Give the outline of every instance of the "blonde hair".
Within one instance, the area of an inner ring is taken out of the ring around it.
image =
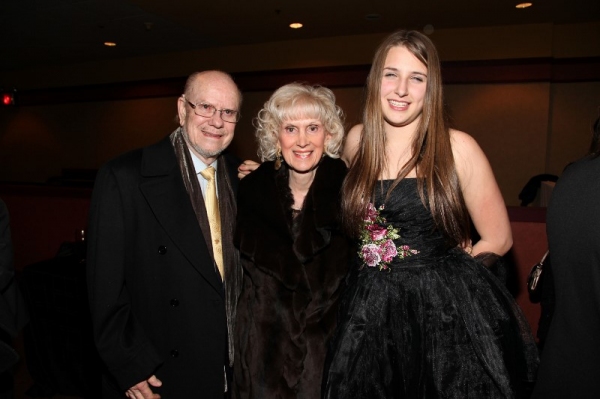
[[[281,87],[275,91],[264,105],[254,120],[255,134],[259,146],[258,155],[262,161],[275,160],[278,149],[278,137],[280,129],[285,121],[309,117],[315,118],[321,121],[326,131],[330,134],[330,138],[326,142],[324,151],[330,158],[338,158],[344,136],[343,117],[343,112],[335,102],[335,96],[331,90],[325,87],[317,85],[313,86],[299,83],[291,83]]]

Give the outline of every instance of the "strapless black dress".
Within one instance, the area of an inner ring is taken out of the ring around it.
[[[330,399],[355,398],[511,398],[526,397],[533,383],[539,360],[536,346],[529,327],[522,313],[505,287],[486,267],[459,248],[448,248],[442,235],[435,229],[431,213],[422,203],[418,194],[416,179],[403,179],[384,205],[383,200],[391,181],[383,181],[377,190],[369,221],[365,226],[358,249],[357,264],[348,279],[348,284],[341,307],[339,324],[330,346],[323,383],[323,397]]]

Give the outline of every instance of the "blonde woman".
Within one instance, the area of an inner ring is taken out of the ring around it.
[[[338,158],[343,135],[342,112],[336,105],[333,93],[327,88],[294,83],[286,85],[277,90],[265,104],[255,121],[259,152],[263,163],[239,183],[238,214],[235,242],[240,251],[244,273],[235,331],[234,398],[319,398],[327,342],[335,328],[337,307],[348,267],[349,245],[340,227],[340,189],[347,170],[344,162]]]

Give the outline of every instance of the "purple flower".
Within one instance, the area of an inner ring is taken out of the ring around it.
[[[367,244],[362,247],[361,252],[361,256],[365,262],[369,267],[374,267],[380,263],[381,259],[380,251],[380,247],[375,244]]]
[[[392,261],[393,258],[398,254],[397,249],[392,240],[388,239],[382,244],[380,249],[382,261],[387,263]]]
[[[378,241],[384,239],[387,233],[388,232],[386,228],[381,226],[377,224],[371,224],[373,225],[369,225],[365,228],[370,232],[370,236],[372,241]]]

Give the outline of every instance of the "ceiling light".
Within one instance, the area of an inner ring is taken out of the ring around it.
[[[117,44],[115,42],[111,42],[107,41],[108,42],[104,42],[104,45],[108,47],[115,47]]]
[[[516,8],[521,9],[527,8],[533,5],[532,4],[531,2],[522,2],[524,3],[520,3],[515,6]]]
[[[293,29],[298,29],[303,27],[303,24],[301,23],[295,22],[297,23],[292,23],[288,26]]]

